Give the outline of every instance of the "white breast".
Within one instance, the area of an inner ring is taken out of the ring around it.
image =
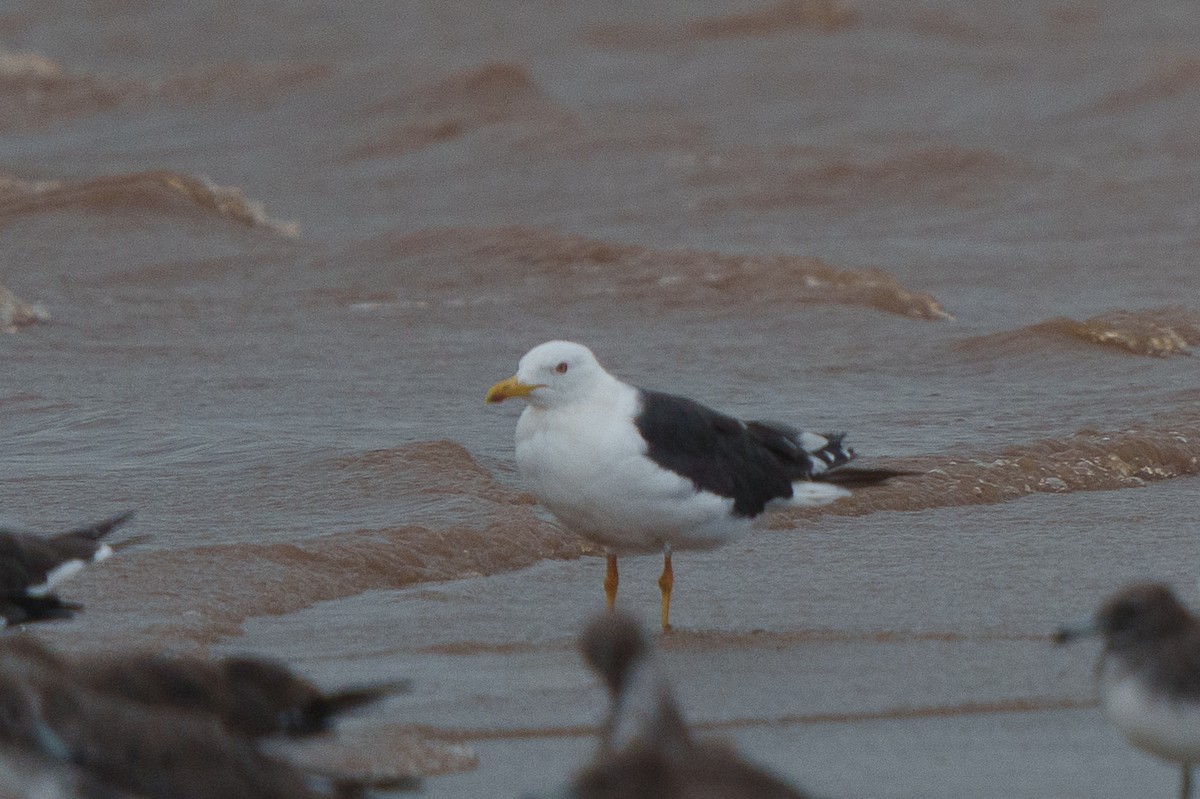
[[[1149,691],[1148,685],[1135,674],[1119,672],[1116,668],[1107,667],[1102,679],[1103,703],[1106,716],[1134,746],[1163,759],[1183,763],[1200,762],[1200,705]]]
[[[541,502],[568,528],[617,552],[650,552],[660,550],[665,542],[678,549],[710,548],[749,529],[749,522],[731,517],[732,500],[697,491],[690,480],[657,466],[646,457],[646,445],[631,422],[638,405],[638,394],[633,388],[615,381],[584,405],[544,409],[528,405],[518,422],[516,436],[516,461],[524,479]]]

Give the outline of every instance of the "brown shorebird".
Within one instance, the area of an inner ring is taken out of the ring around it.
[[[198,706],[186,682],[168,683],[181,693],[172,697],[160,681],[162,703],[142,702],[118,691],[108,692],[88,683],[86,663],[62,657],[27,635],[0,638],[0,749],[9,749],[79,775],[98,786],[93,796],[115,797],[127,794],[145,799],[273,799],[327,799],[362,795],[366,787],[408,791],[420,785],[416,778],[402,777],[374,779],[307,770],[261,751],[250,736],[231,732],[221,714],[224,707]],[[126,687],[136,682],[137,669],[125,672]]]
[[[295,738],[327,732],[338,716],[409,689],[406,680],[325,692],[278,661],[249,657],[231,657],[215,659],[145,653],[108,653],[64,658],[31,636],[0,637],[0,670],[32,680],[50,676],[93,692],[148,706],[199,712],[216,718],[232,733],[252,738],[278,734]]]
[[[76,768],[101,785],[149,799],[153,797],[188,799],[219,796],[231,799],[316,797],[297,768],[260,753],[248,739],[228,735],[214,719],[200,714],[151,709],[84,690],[53,675],[38,678],[0,671],[0,743],[49,761]]]
[[[653,649],[637,622],[623,613],[605,614],[588,625],[580,640],[582,655],[609,688],[611,702],[610,717],[604,726],[598,753],[593,762],[583,768],[569,787],[557,795],[558,799],[804,799],[802,793],[760,767],[748,762],[728,746],[696,740],[686,725],[663,674],[657,665]]]
[[[1106,601],[1090,621],[1061,628],[1053,636],[1059,644],[1087,635],[1101,635],[1104,645],[1096,671],[1105,715],[1132,745],[1162,759],[1179,764],[1181,771],[1180,798],[1189,799],[1192,794],[1192,766],[1200,761],[1200,620],[1181,604],[1168,586],[1154,582],[1129,586]]]
[[[6,624],[20,624],[44,620],[68,618],[81,606],[61,601],[55,592],[59,585],[76,574],[88,564],[104,560],[113,554],[113,547],[104,541],[105,537],[132,517],[132,512],[127,512],[97,523],[63,533],[46,536],[0,528],[0,616]]]
[[[262,658],[232,657],[211,660],[195,657],[148,654],[112,655],[83,658],[70,668],[78,683],[92,690],[125,698],[144,704],[205,712],[217,716],[228,730],[251,738],[275,734],[298,737],[328,732],[337,716],[373,703],[391,695],[409,690],[405,681],[324,691],[283,664]]]

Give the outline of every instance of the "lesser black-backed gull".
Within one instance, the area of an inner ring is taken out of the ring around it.
[[[628,385],[604,370],[588,347],[572,342],[550,341],[533,348],[521,358],[515,375],[492,386],[485,399],[491,403],[518,397],[528,400],[516,427],[516,458],[519,470],[537,498],[568,528],[607,549],[605,586],[608,608],[614,605],[618,586],[617,556],[663,551],[664,567],[659,582],[662,593],[662,627],[667,631],[673,575],[672,550],[711,549],[748,533],[753,520],[775,503],[815,507],[848,495],[848,487],[874,485],[903,472],[881,469],[846,468],[855,453],[843,443],[844,434],[814,434],[773,422],[743,421],[711,409],[691,399]]]
[[[1200,620],[1181,604],[1168,586],[1157,583],[1132,585],[1110,598],[1088,622],[1062,628],[1053,636],[1059,644],[1087,635],[1102,636],[1104,645],[1096,671],[1105,715],[1134,747],[1181,766],[1180,798],[1187,799],[1192,795],[1192,765],[1200,761]]]

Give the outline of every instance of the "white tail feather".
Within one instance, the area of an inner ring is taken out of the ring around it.
[[[827,504],[845,496],[849,496],[851,492],[834,484],[804,480],[792,483],[793,495],[788,504],[801,507],[813,507]]]
[[[799,434],[798,439],[800,446],[807,452],[812,454],[829,445],[829,439],[824,436],[805,431]]]

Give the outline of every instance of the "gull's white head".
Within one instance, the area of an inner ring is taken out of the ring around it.
[[[533,406],[544,407],[570,404],[590,397],[608,375],[588,348],[573,342],[555,340],[538,345],[529,351],[521,358],[515,375],[492,386],[486,397],[486,402],[495,403],[514,397],[525,397]]]

